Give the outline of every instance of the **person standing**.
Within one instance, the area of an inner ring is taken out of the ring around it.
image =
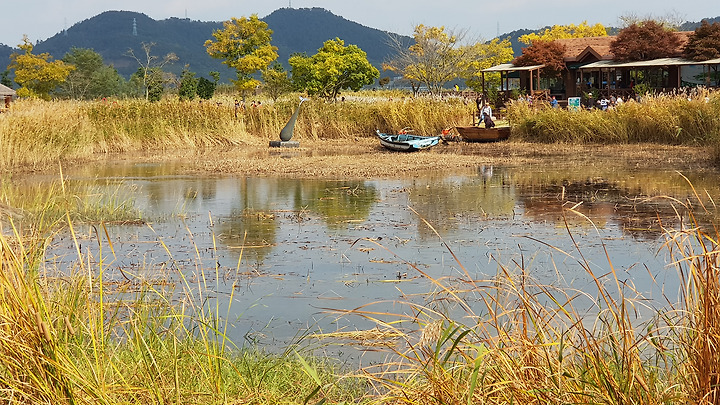
[[[481,116],[483,117],[483,121],[485,126],[485,128],[491,128],[495,127],[495,124],[492,118],[492,110],[489,104],[486,102],[481,112]]]

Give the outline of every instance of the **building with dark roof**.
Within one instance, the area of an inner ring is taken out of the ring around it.
[[[512,89],[518,89],[539,99],[555,96],[559,100],[565,100],[570,97],[579,97],[592,93],[608,97],[613,94],[625,98],[634,96],[634,85],[642,80],[649,88],[659,91],[670,91],[689,86],[708,84],[703,78],[703,72],[708,72],[711,66],[720,65],[720,59],[699,62],[681,58],[682,50],[693,32],[678,32],[681,40],[674,57],[644,61],[624,62],[615,61],[609,45],[617,37],[611,36],[563,39],[555,40],[565,47],[564,56],[565,68],[559,78],[543,78],[541,74],[542,66],[516,66],[509,64],[494,66],[483,71],[500,73],[506,96]]]

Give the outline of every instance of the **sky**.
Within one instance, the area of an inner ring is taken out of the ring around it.
[[[438,27],[442,26],[455,32],[465,31],[469,40],[487,40],[518,29],[536,29],[553,25],[579,24],[586,20],[589,24],[601,23],[606,26],[620,26],[619,17],[632,15],[642,17],[678,16],[681,21],[699,21],[703,18],[720,16],[720,3],[715,0],[685,0],[681,2],[674,0],[609,0],[584,2],[561,0],[308,0],[111,0],[0,0],[0,43],[15,47],[22,42],[23,34],[27,34],[31,42],[42,41],[77,23],[109,10],[133,11],[143,13],[156,20],[174,17],[203,21],[219,21],[256,14],[261,18],[280,8],[324,8],[334,14],[369,27],[409,36],[417,24]]]

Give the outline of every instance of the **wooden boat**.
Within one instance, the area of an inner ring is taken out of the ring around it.
[[[479,126],[455,126],[456,129],[460,135],[463,141],[470,142],[493,142],[507,139],[510,135],[510,127],[508,126],[495,127],[491,128],[486,128]]]
[[[390,150],[397,151],[416,151],[429,148],[438,144],[441,138],[440,136],[423,136],[404,133],[396,134],[392,135],[380,132],[379,130],[375,130],[382,146]]]

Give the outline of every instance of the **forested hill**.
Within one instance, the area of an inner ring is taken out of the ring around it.
[[[180,58],[168,70],[179,73],[185,65],[200,76],[208,77],[210,71],[221,72],[222,82],[235,77],[234,70],[229,69],[218,60],[210,57],[205,51],[204,42],[212,37],[212,31],[222,28],[222,22],[205,22],[174,18],[156,21],[141,13],[125,11],[108,11],[78,23],[35,46],[34,53],[46,52],[60,60],[72,47],[93,49],[101,55],[106,63],[114,65],[121,75],[128,77],[138,69],[138,62],[127,55],[129,48],[142,60],[145,56],[141,46],[142,42],[154,44],[151,54],[159,58],[171,52]],[[278,47],[278,61],[286,65],[290,55],[297,52],[314,55],[325,41],[337,37],[345,41],[346,45],[353,44],[358,46],[368,54],[369,61],[378,68],[392,51],[387,42],[388,33],[364,26],[335,15],[321,8],[303,9],[282,8],[261,19],[273,30],[272,44]],[[0,45],[0,71],[4,69],[12,49],[3,50]],[[135,22],[135,34],[132,30]]]
[[[126,11],[107,11],[89,19],[82,21],[46,40],[36,44],[35,53],[46,52],[60,60],[72,47],[93,49],[103,56],[105,63],[114,65],[123,76],[127,77],[138,69],[138,63],[126,54],[131,48],[139,58],[144,57],[141,43],[154,43],[151,54],[160,58],[171,51],[180,59],[167,69],[179,73],[186,64],[196,75],[207,77],[210,71],[220,71],[223,83],[236,76],[234,71],[226,67],[220,61],[209,57],[203,44],[211,35],[214,30],[222,28],[222,22],[204,22],[187,19],[173,18],[156,21],[141,13]],[[388,33],[353,22],[320,8],[303,9],[281,8],[262,18],[273,31],[272,44],[278,47],[279,61],[287,67],[287,60],[294,53],[315,54],[326,40],[337,38],[344,40],[346,45],[355,44],[368,54],[369,61],[378,68],[393,52],[388,43]],[[501,35],[501,39],[510,37],[515,54],[519,55],[524,44],[517,42],[521,35],[545,30],[522,29]],[[0,43],[0,72],[4,71],[9,63],[9,56],[15,49]],[[700,22],[685,22],[679,29],[685,31],[694,30]],[[720,17],[706,19],[709,23],[720,22]],[[608,34],[617,34],[617,29],[609,27]],[[402,37],[409,43],[412,38]],[[135,21],[136,33],[132,32]]]

